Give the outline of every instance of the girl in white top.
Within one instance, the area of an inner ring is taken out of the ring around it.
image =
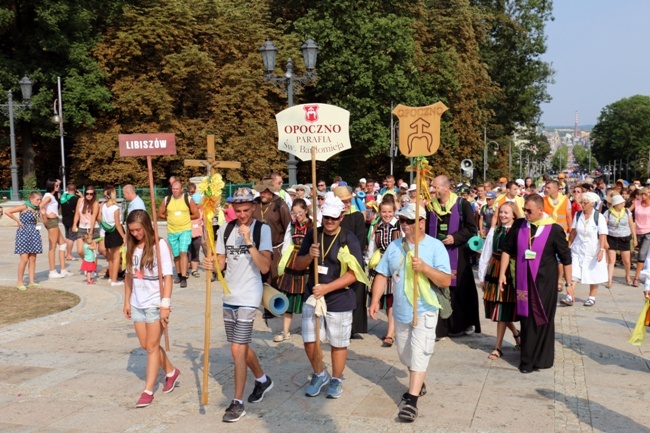
[[[181,372],[173,367],[160,343],[163,330],[167,325],[171,311],[171,302],[173,266],[170,250],[166,242],[161,239],[156,239],[151,220],[145,210],[135,210],[129,214],[126,222],[128,230],[127,243],[124,306],[123,311],[125,318],[133,320],[136,333],[142,348],[147,351],[146,380],[144,391],[135,407],[147,407],[153,400],[153,392],[160,367],[164,369],[166,376],[166,381],[162,392],[167,393],[172,392]],[[157,257],[156,244],[159,250],[160,266]],[[159,273],[162,273],[162,287],[160,283]]]
[[[49,267],[49,278],[62,278],[73,274],[66,269],[66,264],[65,260],[67,245],[65,240],[59,228],[59,220],[58,203],[54,194],[58,189],[60,182],[56,179],[48,179],[46,183],[46,194],[43,196],[40,207],[41,219],[47,229],[49,245],[48,255]],[[60,273],[56,271],[56,263],[55,259],[57,248],[59,253]]]

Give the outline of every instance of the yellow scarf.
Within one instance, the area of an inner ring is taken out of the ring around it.
[[[534,222],[528,221],[531,222],[529,223],[538,227],[543,226],[550,225],[556,222],[555,218],[552,217],[545,213],[544,213],[542,218],[539,220]]]
[[[458,197],[455,193],[451,192],[448,200],[445,204],[445,210],[443,210],[439,201],[437,197],[432,198],[431,204],[434,210],[438,216],[443,216],[451,213],[453,205],[456,203]]]
[[[339,249],[337,254],[337,258],[341,264],[340,276],[342,276],[350,269],[354,272],[357,282],[361,282],[366,285],[370,287],[370,282],[365,272],[355,257],[350,252],[347,245]]]
[[[618,226],[619,222],[623,217],[625,214],[626,216],[626,210],[624,207],[622,208],[620,213],[617,212],[614,206],[613,206],[609,208],[610,215],[611,214],[615,217],[616,221],[616,225]]]
[[[557,221],[558,211],[560,207],[564,202],[565,196],[561,193],[559,191],[557,199],[557,205],[553,205],[553,199],[550,198],[552,197],[548,197],[548,201],[551,206],[553,209],[552,218]]]
[[[431,289],[429,280],[423,272],[418,272],[418,292],[422,300],[427,304],[441,309],[441,305],[438,301],[437,297]],[[412,250],[409,250],[406,255],[405,262],[404,288],[405,294],[412,307],[417,308],[417,306],[413,306],[413,299],[414,275],[415,273],[412,267],[412,261],[414,254]]]

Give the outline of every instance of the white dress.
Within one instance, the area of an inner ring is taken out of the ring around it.
[[[595,210],[585,222],[584,213],[578,218],[574,219],[572,228],[576,230],[577,234],[571,246],[572,256],[572,277],[574,281],[578,281],[584,284],[600,284],[608,281],[608,271],[605,251],[601,261],[596,260],[600,249],[600,242],[599,235],[608,235],[607,223],[606,218],[601,214],[599,218],[597,227],[594,218]]]

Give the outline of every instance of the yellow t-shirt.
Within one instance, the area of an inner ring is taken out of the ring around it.
[[[177,199],[171,196],[167,204],[166,209],[167,213],[168,233],[179,233],[184,231],[191,230],[191,225],[190,210],[185,201],[184,195]]]

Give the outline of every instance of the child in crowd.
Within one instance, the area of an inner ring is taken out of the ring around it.
[[[91,285],[97,282],[93,279],[93,275],[96,271],[97,267],[96,261],[96,257],[97,243],[92,237],[92,233],[85,233],[82,238],[83,242],[83,258],[81,266],[81,270],[86,272],[87,284]]]

